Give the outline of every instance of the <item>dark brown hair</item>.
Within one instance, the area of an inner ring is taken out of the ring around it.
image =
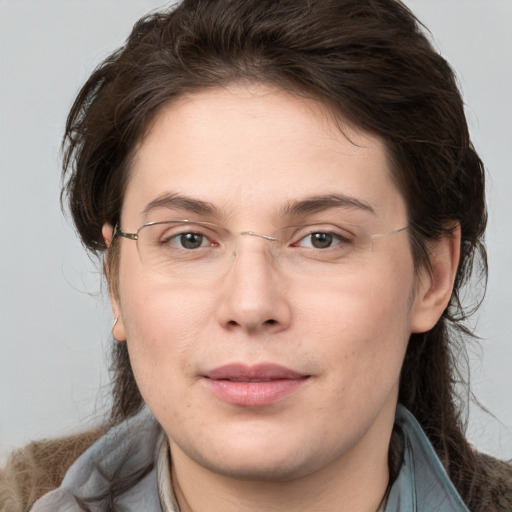
[[[472,510],[483,510],[484,497],[492,490],[479,461],[465,439],[457,387],[461,382],[457,362],[464,358],[463,335],[470,334],[464,325],[466,317],[458,294],[473,275],[486,287],[486,254],[482,242],[486,221],[483,166],[470,141],[463,104],[452,68],[433,48],[415,16],[397,0],[184,0],[178,7],[146,16],[136,24],[126,44],[105,60],[95,71],[80,92],[69,114],[64,142],[64,166],[65,188],[73,218],[85,247],[98,254],[106,250],[101,231],[103,223],[118,223],[133,154],[150,121],[164,104],[185,93],[221,86],[238,81],[266,83],[325,102],[336,115],[384,140],[391,156],[394,178],[407,203],[411,245],[417,267],[428,267],[427,242],[438,239],[458,222],[462,233],[461,258],[450,305],[431,331],[411,336],[402,371],[399,400],[416,416],[437,451],[457,489]],[[143,403],[131,370],[126,344],[114,345],[114,402],[111,422],[118,422],[136,413]],[[111,276],[115,276],[116,250],[115,243],[106,256]]]

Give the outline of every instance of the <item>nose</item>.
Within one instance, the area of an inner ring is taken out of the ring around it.
[[[239,329],[249,334],[268,333],[276,333],[286,329],[290,324],[292,314],[286,290],[286,282],[277,270],[272,260],[273,256],[266,245],[271,244],[276,240],[271,237],[261,236],[251,232],[240,233],[254,236],[239,237],[231,268],[220,289],[221,293],[221,299],[218,311],[219,322],[226,328],[233,330]]]

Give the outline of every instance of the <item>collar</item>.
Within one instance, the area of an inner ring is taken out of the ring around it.
[[[162,512],[179,512],[179,507],[172,486],[169,444],[167,436],[164,436],[159,452],[158,457],[157,469],[158,477],[158,486],[159,496],[162,507]]]
[[[144,408],[138,415],[115,427],[83,453],[69,469],[60,487],[44,496],[36,502],[30,512],[80,512],[84,510],[78,503],[83,503],[93,512],[101,512],[110,510],[109,492],[111,479],[115,478],[124,482],[137,481],[121,492],[115,502],[116,507],[128,511],[163,512],[179,512],[171,484],[167,437],[148,409]],[[434,510],[446,512],[469,512],[448,476],[428,439],[411,413],[402,406],[398,404],[395,423],[401,432],[404,445],[403,460],[399,473],[390,490],[384,512],[430,512]]]
[[[448,476],[433,447],[414,416],[402,405],[398,404],[395,420],[395,424],[401,431],[404,444],[404,452],[403,461],[398,475],[391,488],[386,505],[385,512],[429,512],[433,511],[454,512],[470,512],[466,506]]]

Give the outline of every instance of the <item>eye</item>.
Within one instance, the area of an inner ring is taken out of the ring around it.
[[[348,241],[347,239],[340,235],[335,233],[329,232],[319,232],[321,231],[308,234],[299,240],[295,245],[299,247],[306,247],[316,249],[328,249],[332,247]]]
[[[180,249],[188,250],[192,250],[197,249],[202,247],[211,246],[212,244],[208,237],[200,233],[192,232],[187,232],[185,233],[180,233],[168,238],[165,242],[175,245]]]

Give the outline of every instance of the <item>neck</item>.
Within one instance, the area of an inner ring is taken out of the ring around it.
[[[352,478],[348,478],[334,486],[332,481],[316,481],[316,489],[311,484],[315,479],[301,479],[291,482],[270,483],[266,482],[239,482],[217,480],[214,492],[210,492],[211,486],[200,490],[195,484],[193,492],[176,477],[173,477],[173,485],[181,512],[253,512],[263,510],[270,512],[316,510],[342,512],[377,512],[385,497],[388,484],[388,476],[376,477],[371,476],[363,481]]]

